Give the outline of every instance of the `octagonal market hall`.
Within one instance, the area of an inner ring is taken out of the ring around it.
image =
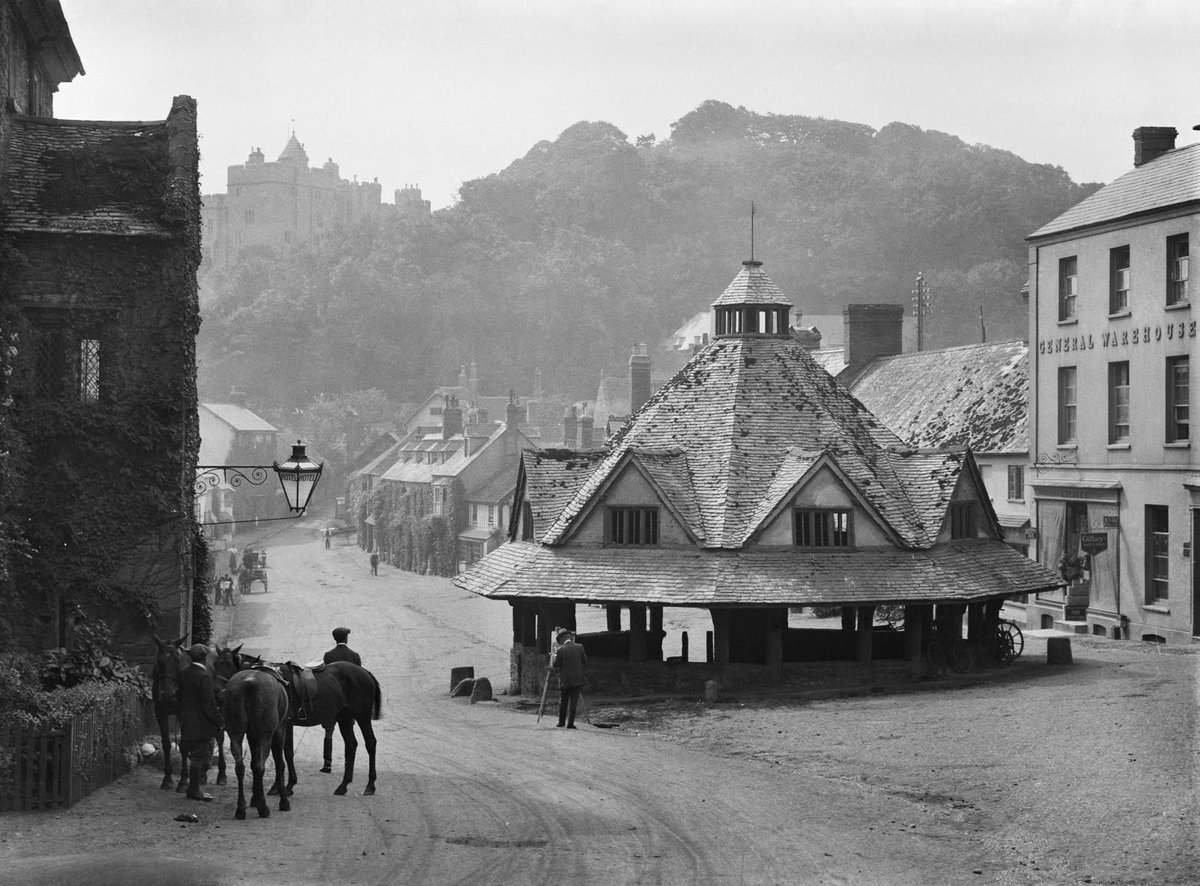
[[[693,691],[714,677],[727,685],[789,681],[919,676],[931,634],[977,642],[994,634],[1004,599],[1062,587],[1060,577],[1006,545],[970,449],[912,449],[876,419],[793,339],[789,325],[791,303],[752,259],[714,303],[712,339],[599,451],[524,451],[519,469],[509,540],[454,581],[459,586],[512,607],[511,691],[540,692],[556,627],[576,629],[580,606],[604,607],[606,629],[578,635],[588,653],[588,677],[595,691]],[[712,628],[698,654],[663,657],[665,606],[708,610]],[[904,613],[902,630],[875,623],[877,608]],[[789,615],[814,610],[835,618],[791,625]]]

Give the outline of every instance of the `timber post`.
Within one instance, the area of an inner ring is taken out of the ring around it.
[[[875,606],[857,606],[857,639],[856,660],[862,664],[869,664],[872,659],[873,626]]]

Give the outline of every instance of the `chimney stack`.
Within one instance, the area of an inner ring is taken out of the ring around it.
[[[1166,153],[1175,149],[1175,142],[1178,132],[1175,127],[1143,126],[1133,130],[1134,150],[1134,166],[1139,167],[1156,159]]]
[[[447,398],[442,417],[442,434],[444,440],[463,433],[463,412],[457,397],[452,395]]]
[[[902,353],[903,343],[902,331],[905,306],[897,304],[852,304],[843,309],[845,362],[853,374],[875,357],[896,355]]]
[[[505,441],[504,447],[506,455],[517,455],[517,441],[519,425],[523,416],[521,407],[516,401],[515,392],[510,388],[510,399],[506,407],[506,416],[504,437]]]
[[[565,410],[563,420],[563,442],[564,448],[570,449],[575,447],[576,443],[577,427],[576,407],[570,406]]]
[[[594,416],[593,412],[585,407],[584,414],[579,418],[578,427],[578,449],[581,451],[587,451],[592,449],[594,445]]]
[[[645,342],[635,346],[629,361],[630,381],[630,413],[635,414],[651,397],[651,362]]]

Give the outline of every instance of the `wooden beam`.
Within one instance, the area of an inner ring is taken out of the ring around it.
[[[875,606],[858,606],[857,611],[857,662],[868,665],[872,659],[873,626]]]
[[[646,615],[647,607],[643,604],[631,604],[629,608],[630,612],[630,661],[643,661],[647,659]]]

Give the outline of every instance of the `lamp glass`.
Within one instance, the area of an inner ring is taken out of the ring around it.
[[[307,457],[304,445],[298,441],[293,447],[292,456],[283,463],[275,463],[273,467],[279,477],[290,511],[303,512],[307,506],[322,472],[323,464],[317,464]]]

